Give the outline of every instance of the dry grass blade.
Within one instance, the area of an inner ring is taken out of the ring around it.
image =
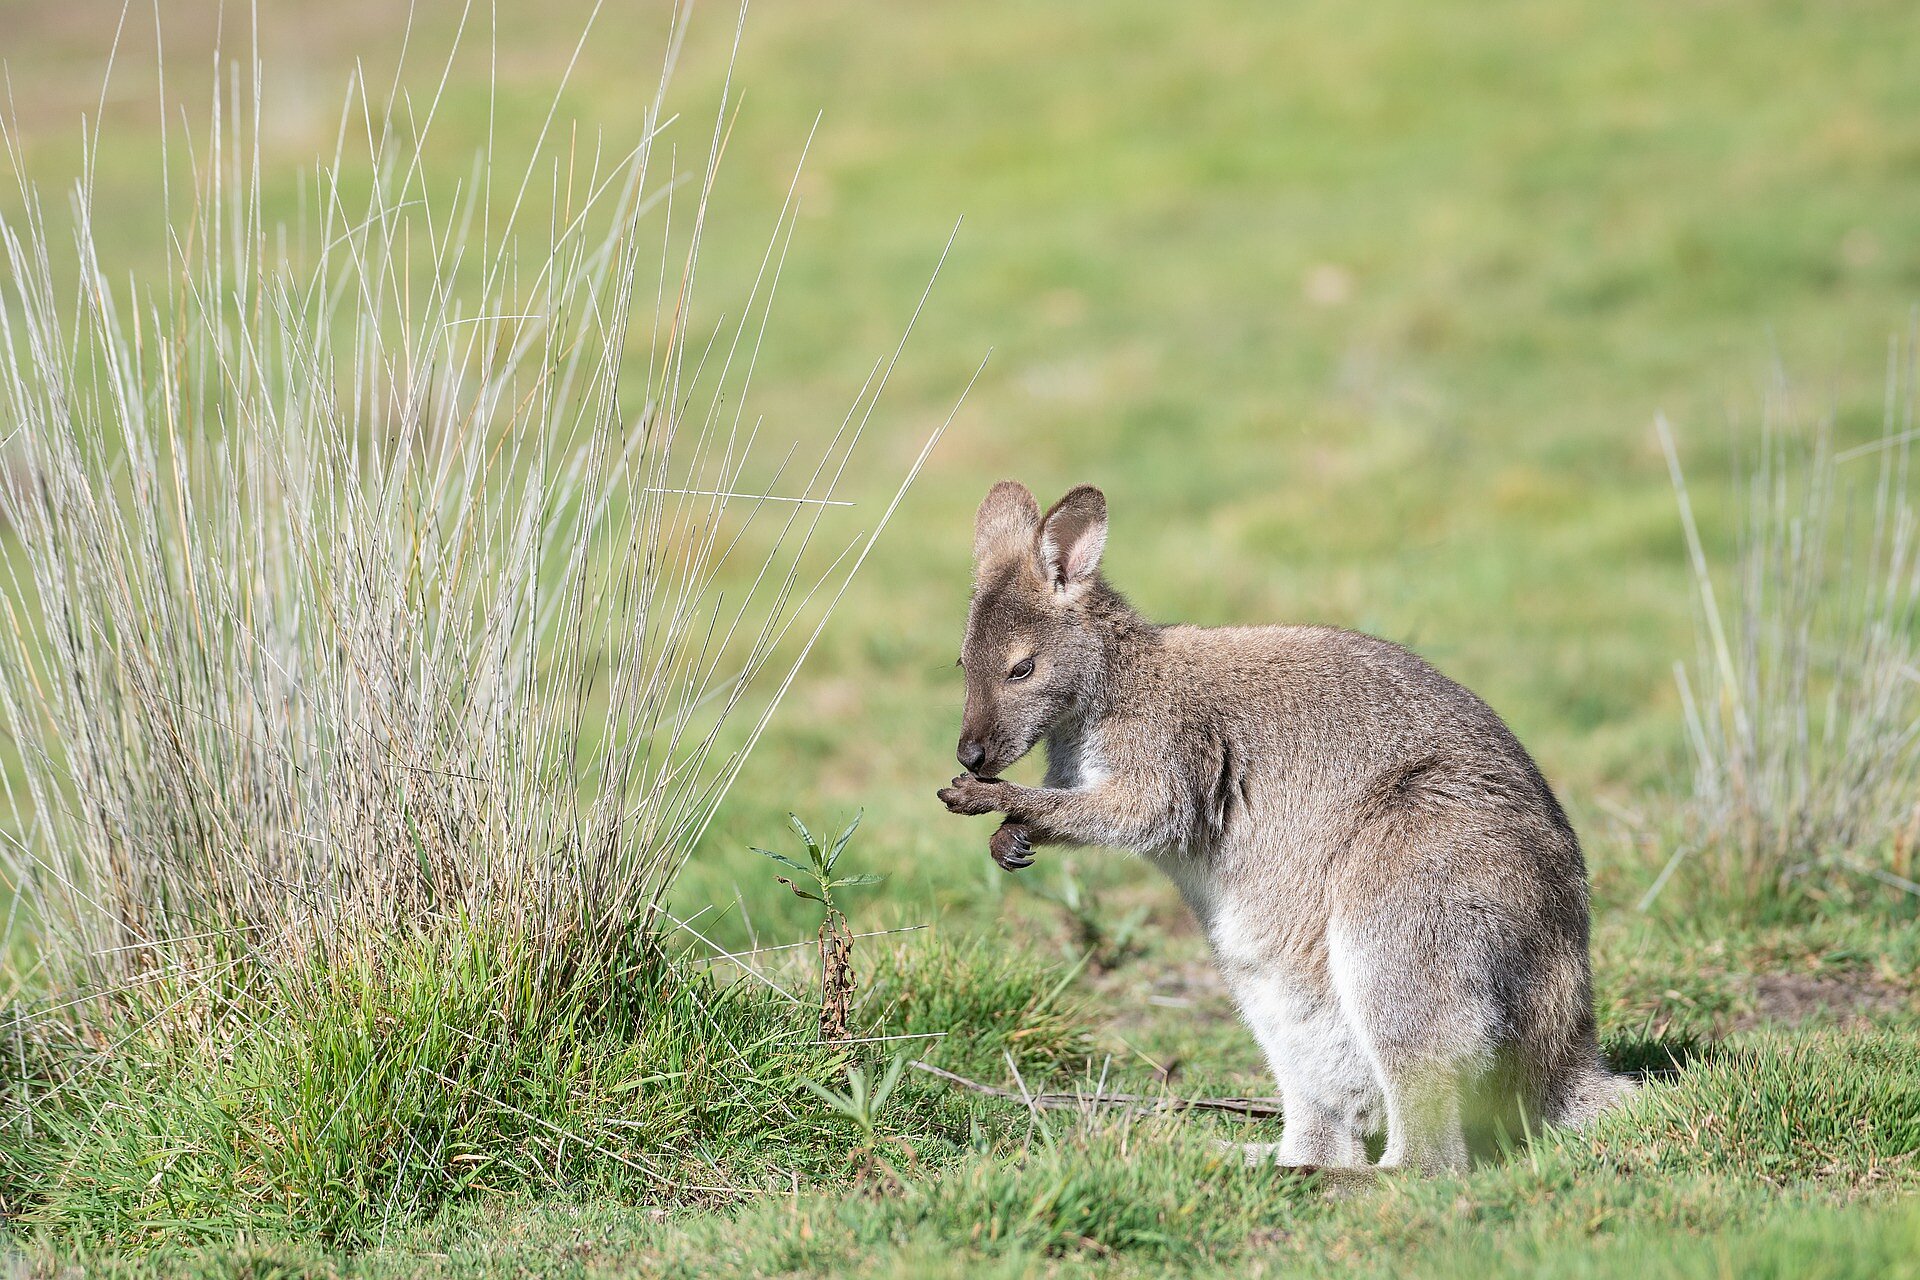
[[[979,1082],[916,1059],[910,1063],[915,1069],[972,1092],[1022,1103],[1030,1109],[1086,1111],[1096,1109],[1118,1109],[1131,1114],[1148,1115],[1200,1111],[1231,1115],[1250,1120],[1282,1118],[1284,1109],[1277,1098],[1227,1097],[1185,1098],[1173,1095],[1152,1095],[1108,1092],[1103,1089],[1092,1093],[1038,1093],[1010,1090]]]

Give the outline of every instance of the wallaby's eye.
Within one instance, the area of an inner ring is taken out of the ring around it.
[[[1034,662],[1032,658],[1026,658],[1015,664],[1008,674],[1008,680],[1014,682],[1025,680],[1032,674],[1034,667]]]

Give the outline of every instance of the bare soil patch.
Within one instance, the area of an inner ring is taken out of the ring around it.
[[[1841,974],[1819,975],[1780,972],[1752,974],[1746,981],[1746,997],[1751,1006],[1738,1014],[1731,1025],[1735,1031],[1762,1025],[1791,1026],[1821,1020],[1842,1026],[1861,1026],[1880,1016],[1916,1012],[1916,1001],[1909,992],[1868,974]]]

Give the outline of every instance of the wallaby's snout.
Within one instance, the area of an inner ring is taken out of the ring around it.
[[[1043,516],[1030,491],[1014,481],[994,485],[978,509],[974,545],[974,590],[960,662],[966,677],[966,705],[955,757],[971,775],[992,779],[1087,705],[1104,673],[1100,634],[1089,618],[1090,600],[1106,535],[1106,499],[1092,485],[1074,488]]]
[[[956,759],[968,773],[984,778],[992,778],[1025,754],[1039,735],[1028,737],[1018,730],[1017,717],[1002,715],[994,697],[998,691],[984,687],[987,683],[968,673],[966,707],[956,751]]]

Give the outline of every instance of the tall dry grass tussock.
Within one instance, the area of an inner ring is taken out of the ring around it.
[[[8,272],[0,315],[0,427],[18,483],[0,489],[13,538],[0,630],[0,722],[19,758],[1,842],[20,920],[68,988],[104,992],[158,973],[210,975],[255,960],[344,958],[440,926],[483,927],[559,970],[601,959],[659,924],[659,906],[892,506],[850,537],[838,492],[898,352],[879,362],[845,418],[813,454],[770,455],[745,404],[795,217],[790,193],[745,300],[724,317],[703,308],[699,266],[732,97],[730,79],[697,170],[676,168],[665,102],[687,15],[680,10],[640,136],[626,149],[567,140],[553,110],[522,168],[491,152],[450,194],[433,186],[426,147],[436,109],[355,85],[297,235],[266,221],[259,128],[262,67],[217,99],[206,137],[170,143],[169,274],[125,283],[95,249],[90,177],[74,193],[70,280],[41,196],[23,175],[19,215],[0,226]]]
[[[1920,828],[1920,513],[1913,500],[1912,446],[1916,436],[1916,346],[1897,344],[1890,362],[1882,434],[1875,440],[1839,449],[1830,418],[1808,424],[1783,385],[1775,385],[1765,403],[1757,452],[1744,470],[1736,545],[1730,566],[1718,573],[1708,559],[1671,429],[1662,418],[1658,428],[1681,513],[1697,593],[1699,651],[1693,662],[1675,664],[1695,770],[1679,846],[1641,902],[1649,907],[1679,869],[1692,865],[1724,897],[1748,902],[1871,882],[1918,894],[1914,850]]]

